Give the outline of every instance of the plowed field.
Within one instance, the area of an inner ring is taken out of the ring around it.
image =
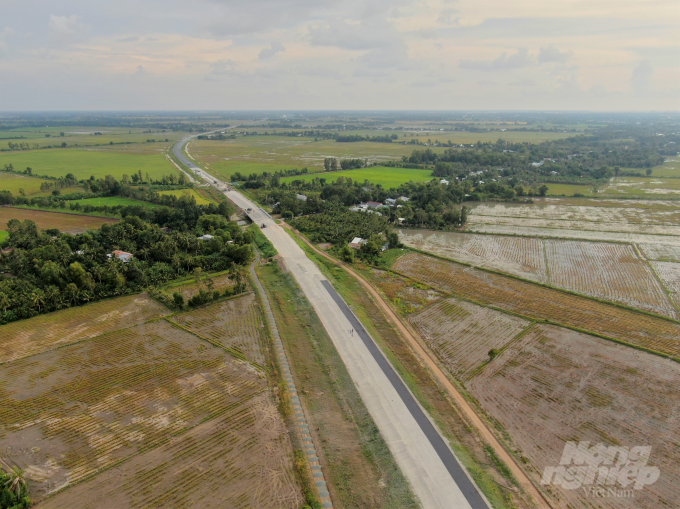
[[[172,320],[205,337],[215,340],[224,346],[235,350],[243,354],[251,361],[260,365],[264,364],[265,327],[255,295],[251,293],[244,296],[214,304],[174,316]]]
[[[557,240],[545,240],[551,285],[606,300],[620,302],[627,305],[673,318],[678,318],[677,313],[659,281],[646,261],[639,258],[631,245]]]
[[[503,347],[530,325],[528,321],[466,302],[451,298],[436,303],[408,319],[432,350],[436,353],[440,360],[453,375],[460,379],[466,379],[471,372],[489,358],[488,353],[492,348],[499,349]]]
[[[393,266],[395,270],[431,286],[464,298],[514,312],[533,319],[546,320],[608,336],[669,355],[680,357],[680,324],[577,296],[473,268],[415,253],[409,253],[398,259]]]
[[[552,326],[537,325],[492,361],[467,385],[484,409],[502,424],[520,451],[536,469],[528,469],[538,483],[545,466],[558,466],[566,441],[586,441],[627,447],[652,446],[649,466],[658,466],[662,474],[655,483],[634,491],[634,498],[608,497],[593,499],[582,489],[567,490],[557,486],[550,486],[560,508],[587,507],[642,509],[677,506],[677,488],[680,483],[680,449],[675,444],[680,443],[680,428],[677,424],[677,416],[680,411],[680,364],[594,337]]]

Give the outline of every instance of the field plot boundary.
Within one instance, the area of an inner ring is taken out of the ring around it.
[[[500,276],[511,278],[523,282],[539,286],[566,294],[591,300],[604,304],[621,308],[630,311],[648,315],[652,317],[666,320],[680,325],[680,320],[623,304],[618,302],[601,299],[590,295],[580,293],[570,290],[553,286],[528,279],[512,274],[499,271],[482,266],[478,266],[418,249],[408,247],[407,249],[422,255],[440,259],[447,262],[453,263]],[[395,273],[424,285],[431,286],[430,284],[417,280],[394,269],[390,268]],[[398,258],[406,256],[406,252]],[[622,244],[631,245],[630,243],[620,243]],[[574,239],[565,239],[569,241]],[[397,257],[393,263],[397,261]]]
[[[642,351],[662,357],[671,359],[676,362],[680,363],[680,357],[674,356],[642,346],[596,332],[547,319],[542,319],[526,315],[498,307],[491,304],[487,304],[462,296],[454,294],[443,289],[437,289],[442,292],[445,296],[449,296],[507,314],[524,319],[531,322],[553,325],[594,336]],[[579,297],[586,298],[596,301],[602,304],[609,305],[622,308],[626,310],[649,315],[652,317],[663,319],[670,322],[680,324],[677,320],[636,309],[629,308],[590,297],[563,290],[550,287],[546,287],[547,289],[559,291]],[[393,272],[422,285],[431,286],[430,284],[403,273],[394,269],[389,269]],[[450,263],[460,263],[443,257],[436,257]],[[508,277],[512,277],[505,274],[492,271],[487,271],[496,275]],[[526,283],[536,283],[516,277],[514,278]],[[461,263],[463,265],[480,270],[484,269]]]

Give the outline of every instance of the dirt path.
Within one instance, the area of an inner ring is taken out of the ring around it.
[[[525,472],[499,442],[495,436],[487,427],[467,401],[454,386],[433,358],[432,354],[418,340],[415,335],[394,312],[375,289],[361,276],[346,264],[330,256],[317,248],[303,236],[299,235],[305,243],[321,255],[339,265],[360,282],[374,299],[380,308],[408,341],[411,346],[431,370],[463,412],[501,459],[506,464],[520,484],[532,498],[538,507],[549,508],[553,507],[543,494],[535,487]],[[293,229],[288,225],[283,225],[287,228]]]

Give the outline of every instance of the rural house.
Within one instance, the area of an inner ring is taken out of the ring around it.
[[[133,254],[119,250],[114,250],[112,254],[114,256],[120,260],[126,263],[133,259]],[[108,255],[109,258],[111,258],[111,255]]]
[[[357,249],[361,247],[361,245],[367,242],[366,240],[359,237],[355,237],[349,244],[349,247]]]

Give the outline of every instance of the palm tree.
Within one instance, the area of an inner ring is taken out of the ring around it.
[[[37,307],[39,312],[40,312],[41,308],[41,305],[44,304],[43,293],[42,291],[38,290],[39,291],[32,292],[30,296],[33,307]]]
[[[4,292],[0,294],[0,305],[3,309],[3,313],[7,311],[5,310],[12,304],[7,296]]]
[[[27,484],[24,478],[24,472],[18,466],[14,466],[9,469],[7,473],[9,477],[4,486],[11,492],[14,492],[17,498],[20,499],[22,487],[25,489],[27,488]]]

